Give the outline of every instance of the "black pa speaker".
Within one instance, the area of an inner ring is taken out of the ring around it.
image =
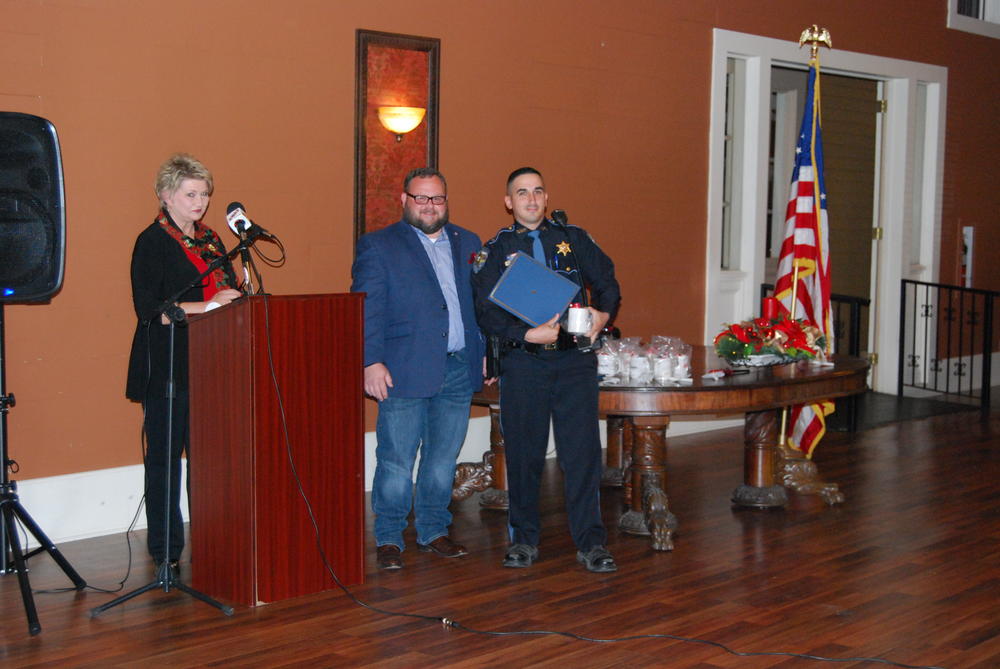
[[[48,120],[32,115],[0,111],[0,303],[45,300],[58,291],[62,284],[65,260],[65,203],[59,145],[55,128]]]

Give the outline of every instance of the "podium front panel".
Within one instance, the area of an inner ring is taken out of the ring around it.
[[[362,377],[363,373],[362,296],[358,294],[250,297],[191,321],[191,529],[193,586],[213,596],[251,606],[308,594],[335,587],[320,558],[315,527],[299,487],[308,498],[319,534],[319,542],[338,577],[346,584],[363,583],[364,518]]]

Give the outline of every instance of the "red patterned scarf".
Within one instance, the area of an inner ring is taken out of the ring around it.
[[[210,263],[218,259],[223,253],[223,247],[216,233],[199,221],[194,222],[194,237],[185,235],[173,221],[165,210],[161,210],[155,221],[162,229],[179,243],[192,260],[199,259],[205,264],[199,271],[204,271]],[[203,287],[204,299],[209,300],[214,294],[220,290],[233,287],[222,265],[214,270],[210,276],[210,281]]]

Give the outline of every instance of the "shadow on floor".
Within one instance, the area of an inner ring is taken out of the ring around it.
[[[857,419],[856,427],[858,431],[866,430],[886,424],[960,412],[979,412],[978,405],[945,401],[941,399],[902,397],[869,391],[857,397],[856,405]],[[827,419],[827,429],[840,432],[849,431],[849,412],[846,400],[837,401],[837,411]],[[996,393],[991,393],[994,398]]]

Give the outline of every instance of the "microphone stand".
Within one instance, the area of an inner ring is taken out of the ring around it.
[[[158,567],[156,577],[149,583],[91,610],[91,617],[95,617],[105,611],[153,589],[162,587],[164,592],[169,592],[172,587],[217,608],[228,616],[233,615],[234,609],[183,583],[171,570],[168,556],[171,518],[171,486],[172,466],[173,406],[175,395],[174,360],[176,323],[186,321],[186,316],[183,311],[176,303],[187,291],[198,285],[208,276],[225,262],[239,252],[244,252],[261,235],[252,233],[241,237],[240,243],[225,255],[213,260],[206,270],[173,296],[162,303],[157,309],[157,314],[167,316],[169,323],[169,333],[168,360],[169,368],[166,394],[167,408],[165,492],[163,501],[164,509],[164,553]]]
[[[9,408],[15,405],[15,395],[6,393],[5,378],[4,304],[0,302],[0,470],[0,513],[2,520],[0,531],[0,574],[16,571],[30,635],[40,634],[41,629],[27,573],[26,560],[43,551],[48,553],[73,583],[76,590],[81,590],[88,585],[74,569],[32,518],[19,500],[16,481],[9,480],[8,470],[15,462],[8,459],[7,416]],[[35,538],[40,546],[26,554],[22,549],[17,532],[15,517]],[[14,565],[12,569],[8,560],[8,551]]]
[[[241,228],[239,233],[239,237],[241,241],[241,245],[236,248],[242,247],[240,253],[241,261],[244,271],[244,284],[243,289],[246,295],[250,295],[254,294],[252,275],[251,269],[252,265],[252,259],[250,255],[249,248],[245,243],[247,238],[246,230]]]

